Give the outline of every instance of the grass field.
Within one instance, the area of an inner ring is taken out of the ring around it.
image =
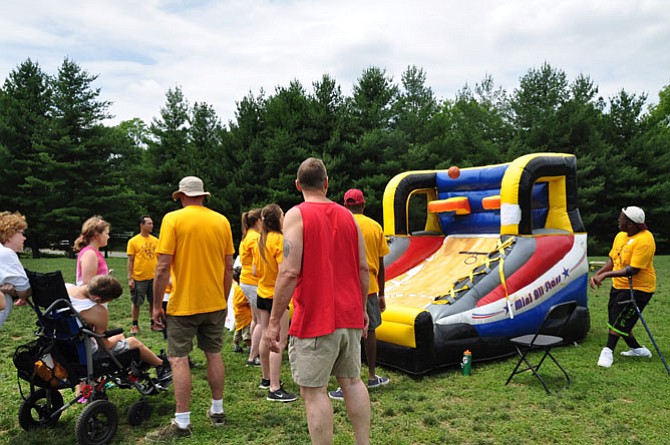
[[[464,376],[455,368],[417,378],[380,368],[378,372],[391,377],[391,385],[370,392],[372,407],[372,443],[405,445],[422,444],[666,444],[670,443],[670,379],[641,325],[636,328],[637,337],[655,354],[652,359],[625,358],[618,354],[626,347],[622,341],[615,352],[615,363],[611,369],[597,368],[596,362],[607,335],[605,324],[608,287],[589,292],[591,331],[582,343],[554,350],[555,354],[571,375],[574,383],[565,389],[563,375],[548,362],[542,370],[555,394],[547,396],[538,380],[528,373],[516,377],[508,386],[503,385],[515,363],[512,359],[474,364],[471,377]],[[232,353],[232,335],[227,332],[224,356],[227,373],[224,401],[228,422],[225,428],[212,429],[204,416],[209,404],[209,391],[206,381],[203,355],[197,351],[193,356],[198,365],[194,370],[192,411],[194,437],[178,442],[185,444],[309,444],[303,401],[287,404],[265,402],[265,392],[257,388],[261,371],[244,366],[245,355]],[[34,338],[35,317],[28,306],[14,310],[0,332],[0,444],[45,445],[75,443],[74,428],[81,406],[72,407],[64,413],[57,428],[25,433],[18,425],[17,414],[21,401],[16,374],[11,358],[16,347]],[[130,427],[124,420],[126,407],[139,398],[137,391],[115,389],[107,393],[119,409],[120,427],[112,444],[139,444],[146,433],[168,422],[174,411],[172,390],[151,398],[154,413],[148,422],[139,427]],[[645,317],[665,356],[670,358],[670,308],[668,304],[670,257],[657,257],[656,265],[659,281],[657,292],[645,312]],[[63,270],[67,281],[73,281],[75,261],[63,259],[22,260],[27,268],[40,271]],[[343,403],[335,402],[335,444],[353,444],[353,437]],[[130,327],[130,306],[127,289],[119,300],[110,304],[112,326]],[[156,350],[166,347],[161,334],[150,332],[147,311],[143,310],[139,338]],[[109,257],[108,261],[119,277],[125,277],[125,259]],[[282,374],[287,390],[297,392],[286,364]],[[64,395],[67,400],[72,394],[67,390]]]

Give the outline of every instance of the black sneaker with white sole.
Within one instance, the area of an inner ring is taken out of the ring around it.
[[[268,391],[268,396],[267,394],[266,400],[274,402],[283,402],[283,403],[296,401],[298,397],[294,394],[288,393],[281,387],[275,391]]]

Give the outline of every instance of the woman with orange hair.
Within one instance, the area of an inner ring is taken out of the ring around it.
[[[26,239],[24,232],[27,228],[25,217],[18,212],[13,213],[5,211],[0,213],[0,327],[9,315],[14,304],[13,298],[17,298],[17,306],[31,295],[30,285],[24,269],[19,260],[17,253],[23,251],[23,246]]]

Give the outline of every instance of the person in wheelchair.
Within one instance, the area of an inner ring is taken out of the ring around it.
[[[71,287],[67,290],[73,307],[94,332],[102,333],[109,329],[109,312],[107,308],[107,303],[119,297],[122,293],[121,283],[115,278],[109,275],[96,275],[86,285]],[[171,376],[171,370],[167,357],[160,357],[135,337],[125,338],[124,334],[118,334],[101,340],[114,356],[129,350],[139,349],[140,360],[156,368],[156,372],[158,380],[168,380]],[[93,359],[104,357],[107,352],[99,348],[96,340],[92,338]]]

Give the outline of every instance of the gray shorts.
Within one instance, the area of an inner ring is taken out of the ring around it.
[[[248,284],[240,283],[240,287],[248,300],[252,308],[257,308],[257,286]]]
[[[368,331],[373,331],[381,325],[382,321],[381,316],[381,312],[378,297],[376,293],[368,295],[366,306],[366,310],[368,315],[369,320],[369,324]]]
[[[125,339],[117,342],[115,346],[110,351],[112,355],[118,355],[125,352],[129,351],[129,345]],[[93,359],[99,359],[108,356],[107,352],[103,349],[99,348],[92,355]]]
[[[227,309],[224,310],[200,314],[185,316],[167,316],[168,351],[168,355],[172,357],[187,357],[193,348],[193,338],[197,336],[197,344],[199,348],[205,352],[217,353],[221,352],[223,341],[223,335]]]
[[[360,376],[361,360],[361,351],[360,347],[362,333],[362,329],[338,329],[331,334],[319,337],[302,339],[291,336],[289,342],[289,360],[293,379],[298,385],[308,387],[322,387],[328,384],[330,376],[353,378]]]
[[[149,280],[139,281],[135,280],[135,284],[134,289],[130,291],[130,296],[132,303],[136,306],[141,306],[147,298],[151,305],[153,298],[153,279]]]

